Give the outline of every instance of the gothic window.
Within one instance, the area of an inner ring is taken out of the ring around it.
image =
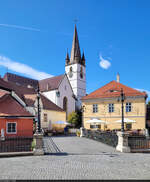
[[[80,71],[80,78],[83,78],[83,70],[81,66]]]
[[[73,70],[71,66],[70,68],[69,75],[70,79],[73,75]]]
[[[67,99],[68,98],[64,97],[63,102],[63,108],[66,112],[67,110]]]

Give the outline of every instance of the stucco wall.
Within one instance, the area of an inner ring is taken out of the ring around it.
[[[61,112],[50,110],[42,110],[41,115],[41,127],[43,128],[52,129],[54,127],[58,127],[61,125],[58,125],[54,126],[56,125],[52,123],[58,121],[66,121],[66,114],[65,112]],[[44,114],[47,114],[47,122],[44,122]],[[64,127],[63,124],[62,126]]]
[[[26,136],[30,137],[28,136],[33,136],[33,119],[27,118],[16,118],[12,119],[0,118],[0,133],[2,128],[3,128],[5,132],[5,136]],[[16,124],[16,130],[17,130],[16,134],[9,134],[6,132],[7,122],[15,122]]]
[[[85,109],[83,115],[83,119],[84,127],[88,129],[90,129],[90,124],[89,124],[85,122],[93,118],[101,119],[102,120],[108,122],[107,127],[107,129],[120,129],[121,127],[121,123],[117,123],[116,121],[121,120],[122,113],[121,108],[121,102],[119,102],[116,100],[107,100],[103,101],[93,100],[95,101],[90,100],[92,101],[87,101],[83,102],[83,104],[85,107]],[[143,129],[145,128],[146,118],[146,108],[145,99],[143,98],[134,98],[136,99],[131,98],[133,99],[127,99],[124,103],[124,117],[135,121],[135,123],[132,123],[132,129]],[[126,102],[131,102],[132,104],[132,111],[130,112],[126,112]],[[110,103],[114,103],[114,112],[110,113],[108,111],[108,104]],[[98,104],[98,111],[97,113],[93,113],[93,104]],[[104,129],[104,124],[101,124],[102,129]]]

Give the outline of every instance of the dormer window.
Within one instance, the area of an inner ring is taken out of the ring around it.
[[[117,92],[119,91],[115,90],[114,91],[113,89],[108,91],[112,92]]]

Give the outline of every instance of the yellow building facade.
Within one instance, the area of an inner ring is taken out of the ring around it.
[[[145,129],[146,125],[146,97],[147,99],[146,93],[140,92],[138,91],[125,86],[117,82],[113,81],[88,95],[82,98],[82,107],[84,108],[83,115],[83,127],[87,129],[91,129],[112,130],[117,130],[121,129],[122,113],[122,106],[120,96],[120,89],[121,87],[124,91],[125,96],[124,105],[124,128],[127,130],[137,130],[141,129],[141,130]],[[94,119],[96,119],[102,121],[101,123],[94,123],[90,122]]]
[[[53,129],[58,130],[63,130],[66,125],[64,124],[57,124],[57,121],[64,121],[65,123],[66,119],[66,112],[62,111],[48,110],[42,109],[41,114],[41,127],[44,129],[55,130]],[[56,125],[55,123],[56,121]]]

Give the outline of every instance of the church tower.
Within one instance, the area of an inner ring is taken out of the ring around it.
[[[79,43],[77,31],[76,24],[75,26],[73,40],[72,45],[71,56],[69,59],[69,55],[67,50],[66,61],[65,70],[68,78],[72,87],[76,100],[76,110],[81,108],[81,98],[86,95],[86,75],[85,60],[84,51],[81,58],[81,55]]]

